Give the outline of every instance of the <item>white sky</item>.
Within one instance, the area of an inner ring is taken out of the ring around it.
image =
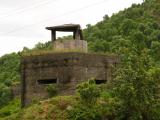
[[[40,42],[45,42],[50,40],[50,32],[45,29],[46,26],[51,26],[71,23],[75,23],[80,24],[84,29],[87,23],[88,24],[92,24],[92,25],[103,19],[103,16],[107,14],[107,15],[111,16],[112,14],[129,7],[134,3],[142,3],[143,0],[0,0],[0,56],[4,54],[12,52],[16,52],[22,50],[24,46],[31,48],[37,43]]]

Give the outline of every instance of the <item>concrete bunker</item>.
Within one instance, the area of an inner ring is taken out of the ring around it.
[[[82,31],[79,24],[68,24],[67,25],[55,26],[51,27],[47,27],[48,30],[51,30],[52,37],[51,37],[53,44],[54,49],[59,50],[70,50],[77,49],[81,52],[70,51],[64,52],[55,52],[41,55],[23,56],[21,62],[21,72],[22,86],[21,95],[22,107],[32,103],[33,99],[43,100],[44,99],[48,98],[48,94],[46,90],[45,91],[45,86],[49,84],[52,85],[58,85],[58,94],[61,95],[67,95],[74,94],[76,89],[77,84],[81,83],[82,82],[91,78],[95,78],[96,85],[97,84],[104,84],[111,80],[112,78],[112,66],[118,64],[119,60],[117,56],[103,55],[101,54],[87,53],[87,43],[83,38]],[[73,40],[69,40],[61,42],[55,39],[56,33],[56,31],[73,31],[74,35]]]

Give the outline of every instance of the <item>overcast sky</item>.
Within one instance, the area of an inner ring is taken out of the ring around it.
[[[134,3],[142,3],[143,0],[0,0],[0,56],[6,54],[6,53],[15,52],[22,50],[24,46],[31,48],[37,43],[40,42],[45,42],[50,40],[50,32],[45,29],[46,26],[51,26],[72,23],[76,23],[80,24],[84,29],[86,25],[87,24],[91,24],[93,25],[99,21],[101,21],[106,14],[110,16],[114,13],[116,13],[119,11],[129,7]]]

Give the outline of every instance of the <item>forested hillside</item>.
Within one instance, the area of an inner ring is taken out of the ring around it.
[[[89,52],[97,52],[107,54],[118,54],[121,59],[121,63],[113,75],[113,81],[107,85],[97,86],[92,82],[81,83],[77,89],[79,94],[74,96],[65,98],[54,98],[48,101],[44,101],[44,103],[38,103],[26,109],[20,110],[7,110],[11,108],[14,109],[19,107],[18,100],[11,101],[13,100],[11,94],[10,87],[20,81],[20,58],[24,53],[28,53],[50,50],[52,49],[51,42],[46,42],[45,44],[39,43],[33,49],[29,49],[25,47],[23,51],[2,56],[0,59],[0,107],[1,105],[0,114],[1,118],[8,116],[13,113],[12,116],[5,118],[9,120],[14,119],[25,119],[23,120],[32,119],[44,119],[48,120],[57,118],[61,120],[65,119],[78,120],[97,120],[101,119],[118,120],[160,120],[160,47],[160,0],[146,0],[143,4],[139,5],[134,4],[129,8],[119,12],[109,17],[105,15],[102,20],[95,25],[88,24],[86,29],[83,30],[85,40],[87,40],[89,44]],[[73,101],[72,105],[67,101]],[[57,99],[61,99],[62,101],[57,102]],[[34,110],[35,114],[30,113]],[[42,107],[46,108],[44,111]]]
[[[137,52],[146,49],[151,57],[156,61],[158,61],[160,56],[160,54],[158,54],[160,50],[160,1],[158,0],[148,0],[142,5],[132,5],[132,7],[119,12],[118,14],[114,14],[110,19],[107,15],[104,16],[103,21],[98,22],[96,25],[87,25],[87,29],[84,30],[85,38],[89,43],[90,50],[97,52],[106,52],[117,53],[121,55],[129,52],[133,51]]]

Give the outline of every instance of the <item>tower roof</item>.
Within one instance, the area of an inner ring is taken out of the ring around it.
[[[66,24],[62,25],[54,26],[50,27],[46,27],[46,29],[54,31],[74,31],[82,29],[81,28],[79,24]]]

